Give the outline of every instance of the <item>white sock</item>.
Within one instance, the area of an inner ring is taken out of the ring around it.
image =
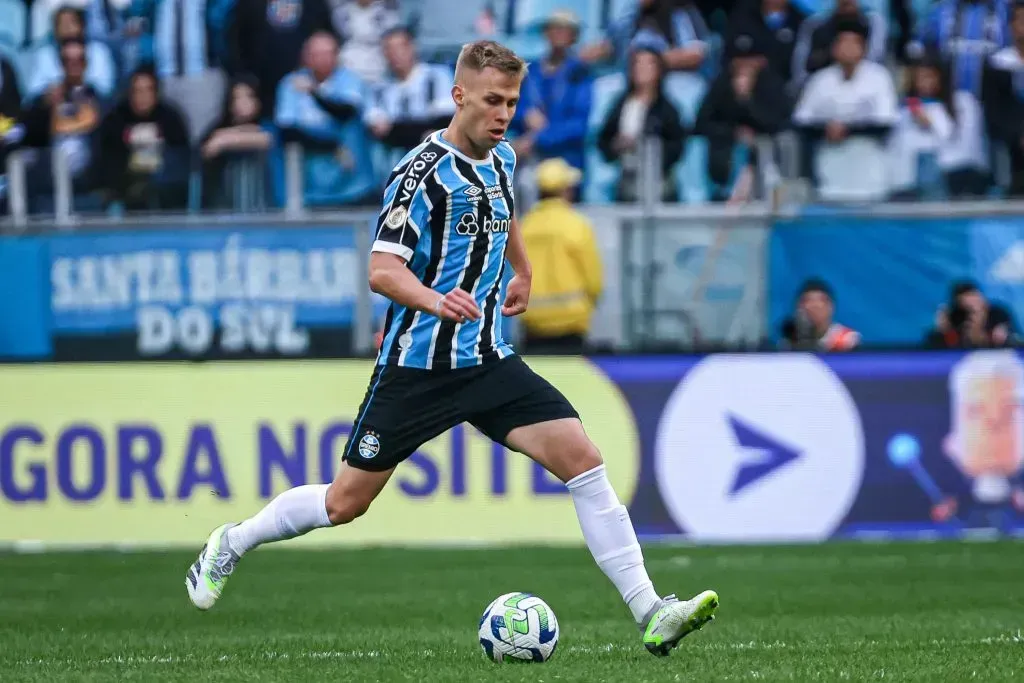
[[[300,486],[281,493],[254,516],[231,528],[228,532],[228,542],[232,549],[240,555],[264,543],[294,538],[315,529],[331,526],[326,507],[326,497],[329,484]]]
[[[631,611],[636,622],[640,624],[653,608],[661,601],[645,569],[643,555],[627,510],[619,501],[606,476],[605,466],[601,465],[572,479],[567,483],[585,540],[596,562],[616,587]]]

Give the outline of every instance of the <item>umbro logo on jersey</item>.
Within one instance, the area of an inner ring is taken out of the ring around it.
[[[466,213],[460,219],[455,227],[457,234],[464,236],[472,236],[479,233],[481,227],[475,215],[471,213]],[[508,232],[511,224],[511,219],[498,219],[484,218],[482,227],[484,233],[495,233]]]
[[[479,187],[475,186],[468,186],[464,192],[468,201],[472,203],[478,202],[481,198],[482,191]]]

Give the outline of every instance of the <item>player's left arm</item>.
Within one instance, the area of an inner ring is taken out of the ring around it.
[[[523,234],[518,220],[513,216],[510,227],[508,242],[506,250],[506,257],[515,274],[508,285],[505,300],[502,307],[502,314],[508,316],[516,316],[526,311],[528,305],[532,280],[532,266],[529,259]]]

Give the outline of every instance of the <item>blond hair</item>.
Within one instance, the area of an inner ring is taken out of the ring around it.
[[[508,75],[521,78],[525,76],[527,68],[526,62],[510,49],[494,41],[486,40],[481,40],[464,45],[458,57],[455,72],[455,81],[460,83],[462,75],[466,69],[479,72],[489,67]]]

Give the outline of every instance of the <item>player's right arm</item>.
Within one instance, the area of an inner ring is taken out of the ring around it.
[[[480,311],[471,294],[458,287],[444,295],[424,285],[407,265],[415,255],[422,230],[430,230],[430,209],[421,183],[415,182],[430,170],[418,156],[408,166],[406,171],[393,177],[384,193],[384,209],[379,217],[376,236],[372,249],[369,270],[369,285],[372,290],[405,307],[453,321],[478,320]]]
[[[471,294],[457,287],[446,294],[442,294],[424,285],[407,266],[407,262],[399,255],[381,251],[374,251],[371,255],[369,271],[369,283],[371,290],[403,306],[446,319],[461,322],[480,319],[480,311]]]

